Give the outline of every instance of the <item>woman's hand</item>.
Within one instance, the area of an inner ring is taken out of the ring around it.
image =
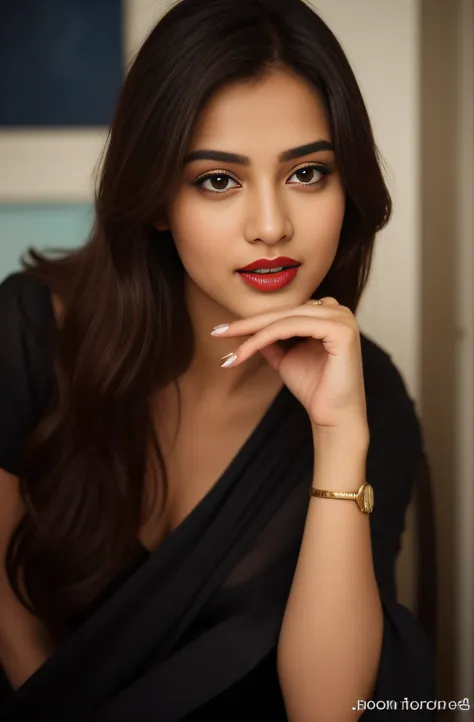
[[[365,391],[364,386],[359,328],[353,313],[346,307],[340,305],[335,298],[325,297],[319,306],[314,302],[306,303],[293,309],[271,312],[231,323],[227,330],[219,331],[218,335],[224,337],[252,335],[234,351],[238,358],[232,362],[232,368],[243,362],[258,351],[280,375],[284,383],[305,408],[316,430],[346,430],[355,426],[368,434]],[[277,341],[299,336],[306,339],[287,351]]]

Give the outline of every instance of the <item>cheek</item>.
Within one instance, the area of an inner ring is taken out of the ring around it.
[[[225,240],[229,230],[229,225],[225,223],[224,212],[220,221],[215,209],[210,208],[211,204],[206,205],[198,200],[187,199],[174,205],[169,215],[170,226],[176,248],[183,264],[189,274],[195,276],[202,273],[202,269],[206,269],[205,274],[209,275],[220,258],[224,259],[226,255],[225,248]]]
[[[186,189],[176,200],[169,211],[168,217],[176,248],[187,271],[193,275],[203,273],[200,269],[205,268],[206,276],[213,272],[208,260],[212,259],[214,268],[221,262],[229,264],[229,239],[235,235],[234,226],[235,219],[240,216],[233,214],[228,203],[214,202],[204,199],[194,190],[189,191]]]
[[[305,239],[321,251],[325,249],[330,253],[332,249],[336,252],[345,212],[345,198],[343,190],[339,187],[335,187],[332,191],[315,198],[314,204],[305,204],[305,207],[300,209],[299,218],[300,228]]]

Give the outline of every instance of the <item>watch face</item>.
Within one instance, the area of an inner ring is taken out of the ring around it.
[[[374,496],[373,489],[371,485],[367,484],[364,488],[364,507],[367,512],[372,512],[374,507]]]

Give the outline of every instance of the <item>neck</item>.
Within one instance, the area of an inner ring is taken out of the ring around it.
[[[189,280],[185,286],[185,299],[194,334],[194,355],[191,363],[181,380],[194,397],[199,398],[212,392],[213,396],[224,402],[247,390],[257,393],[260,388],[264,394],[270,385],[277,386],[280,378],[261,355],[257,352],[243,363],[233,368],[221,368],[222,357],[235,351],[249,336],[226,338],[215,337],[210,335],[214,326],[225,323],[230,323],[241,318],[228,310],[218,305]]]

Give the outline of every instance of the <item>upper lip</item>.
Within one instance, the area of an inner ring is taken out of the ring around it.
[[[257,260],[251,263],[244,267],[237,269],[238,271],[249,270],[263,269],[268,268],[270,269],[282,266],[298,266],[302,264],[292,258],[279,256],[279,257],[269,259],[263,258]]]

